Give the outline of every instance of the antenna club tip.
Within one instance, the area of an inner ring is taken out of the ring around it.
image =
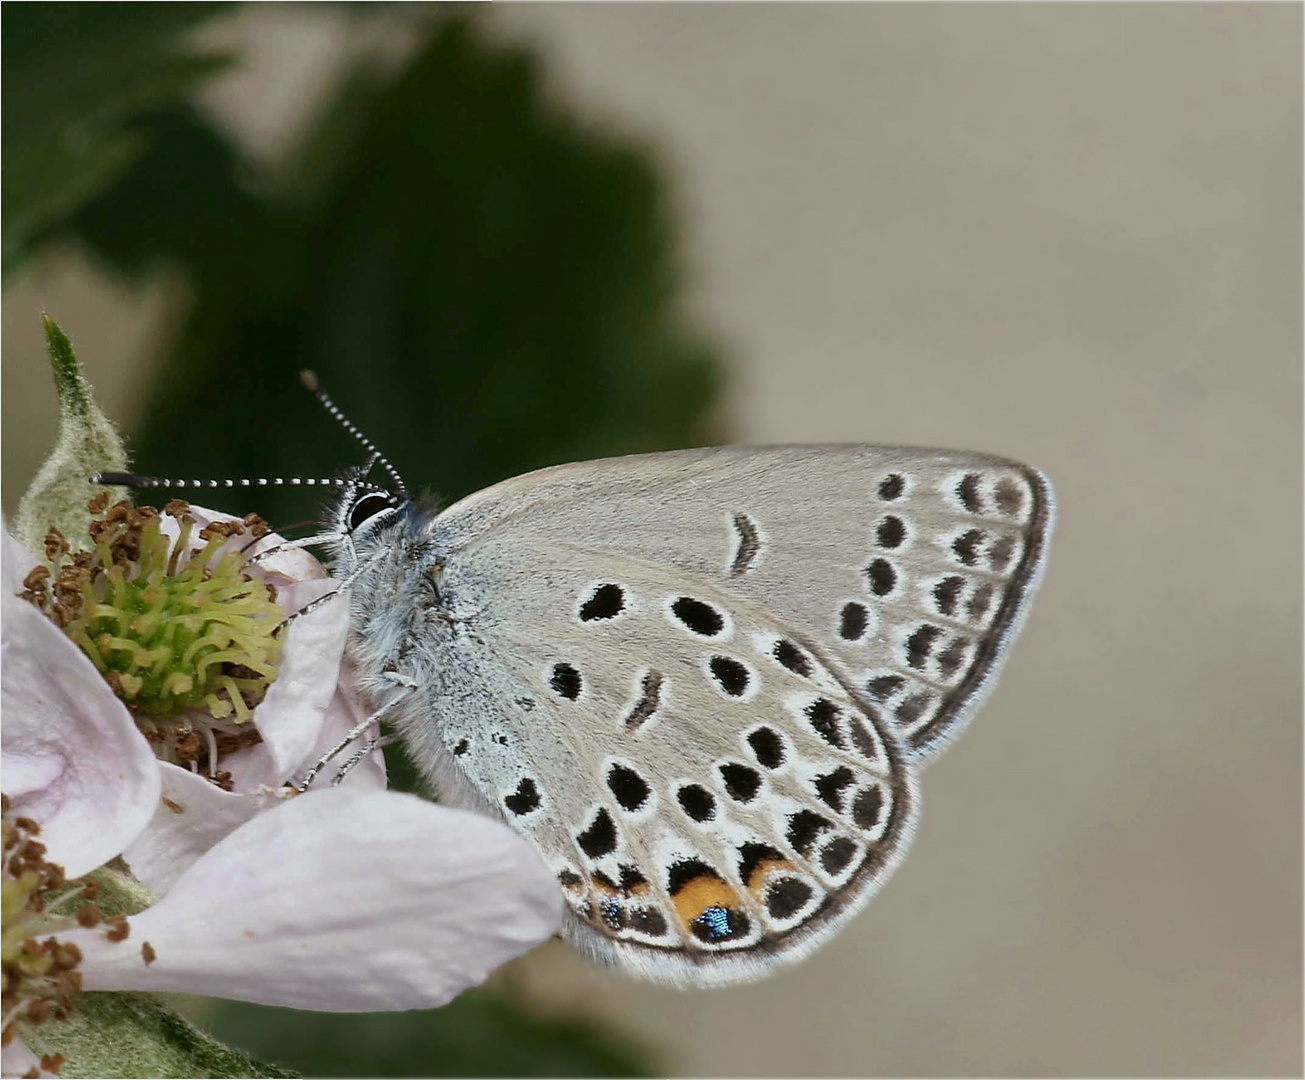
[[[312,370],[305,369],[300,371],[299,375],[302,382],[308,390],[315,393],[319,391],[320,385],[316,375]]]

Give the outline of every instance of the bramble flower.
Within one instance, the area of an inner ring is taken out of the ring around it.
[[[290,623],[278,648],[250,627],[203,619],[203,603],[236,596],[240,619],[276,624],[336,587],[314,559],[298,551],[280,552],[245,570],[222,562],[252,539],[258,551],[280,542],[272,533],[251,538],[249,522],[175,503],[162,517],[124,507],[99,534],[94,556],[57,562],[53,574],[5,533],[3,615],[4,777],[8,789],[6,835],[23,828],[21,849],[49,860],[43,877],[5,872],[6,934],[14,906],[15,941],[6,940],[6,961],[45,949],[62,980],[56,1006],[44,1007],[34,979],[16,985],[4,1015],[20,1022],[22,1037],[5,1050],[5,1070],[22,1054],[49,1053],[39,1021],[65,1013],[78,987],[87,990],[176,990],[319,1010],[407,1009],[439,1005],[557,930],[562,910],[554,881],[527,845],[499,823],[386,790],[383,760],[373,753],[335,789],[328,769],[304,795],[287,785],[364,718],[344,657],[348,605],[329,601]],[[102,922],[77,885],[51,906],[53,882],[84,875],[117,855],[157,899],[138,913]],[[68,556],[53,533],[46,552]],[[169,636],[168,617],[186,624]]]
[[[279,1073],[209,1039],[155,1001],[86,991],[179,991],[321,1010],[409,1009],[440,1005],[559,928],[563,902],[552,876],[525,841],[497,822],[386,790],[383,757],[371,753],[346,775],[338,763],[303,794],[294,784],[366,719],[344,653],[349,615],[347,602],[325,600],[337,587],[314,558],[281,544],[257,518],[234,518],[173,501],[162,513],[111,500],[85,481],[96,470],[126,468],[126,450],[95,402],[66,337],[47,318],[46,331],[62,411],[57,445],[19,505],[15,526],[26,548],[5,531],[0,546],[0,694],[3,698],[4,933],[3,1075],[57,1074],[65,1053],[82,1074],[154,1075],[190,1060],[196,1075],[275,1075]],[[155,1010],[154,1035],[137,1023],[142,1010]]]

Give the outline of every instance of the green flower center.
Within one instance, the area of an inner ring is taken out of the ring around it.
[[[68,544],[56,529],[46,539],[46,554],[55,572],[39,566],[25,582],[27,598],[43,609],[82,649],[137,718],[138,725],[165,759],[196,762],[206,740],[210,772],[214,772],[217,755],[257,738],[253,729],[240,730],[278,672],[282,645],[275,632],[285,617],[269,584],[249,571],[246,557],[228,540],[266,527],[257,521],[212,523],[196,534],[204,545],[188,552],[196,524],[187,503],[175,499],[163,512],[179,520],[180,534],[174,545],[162,531],[158,510],[119,502],[90,523],[93,550],[68,556]],[[90,504],[94,513],[104,511],[103,498]]]

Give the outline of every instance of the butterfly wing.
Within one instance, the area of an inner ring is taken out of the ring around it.
[[[468,497],[441,516],[456,530],[458,546],[474,546],[487,531],[507,530],[517,542],[544,546],[563,542],[701,575],[757,602],[784,624],[818,641],[841,678],[866,696],[902,733],[911,757],[930,757],[960,731],[985,695],[1022,620],[1041,573],[1054,514],[1053,493],[1044,475],[1026,466],[989,455],[908,448],[837,445],[760,448],[724,447],[578,463],[524,475]]]
[[[557,873],[571,907],[568,935],[598,957],[622,962],[652,977],[700,984],[754,978],[776,959],[796,959],[827,938],[871,896],[897,863],[912,832],[916,803],[910,737],[925,724],[906,725],[885,703],[907,700],[901,689],[871,701],[873,679],[900,674],[910,692],[955,692],[976,669],[983,679],[1008,638],[1040,563],[1050,509],[1045,484],[1035,472],[984,457],[859,447],[698,450],[575,465],[524,476],[473,496],[442,514],[436,525],[448,554],[440,584],[456,628],[450,687],[476,688],[442,694],[426,739],[439,739],[474,792],[531,840]],[[926,605],[948,576],[962,579],[947,622]],[[944,636],[922,644],[921,625],[966,640],[963,649]],[[894,588],[884,590],[878,559],[890,560]],[[994,563],[990,553],[1010,535],[1018,541]],[[955,723],[939,706],[928,721]],[[990,586],[990,611],[973,602]]]

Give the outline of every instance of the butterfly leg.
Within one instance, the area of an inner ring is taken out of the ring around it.
[[[293,550],[324,544],[337,542],[345,538],[345,534],[336,532],[318,535],[280,543],[267,548],[249,557],[248,562],[254,564],[274,555]]]
[[[336,756],[367,733],[373,726],[377,724],[415,688],[415,683],[413,687],[401,686],[398,693],[393,698],[370,715],[350,731],[311,767],[300,782],[293,785],[297,791],[301,792],[308,790],[322,769]],[[369,752],[379,740],[371,740],[361,754],[357,755],[359,760]],[[345,770],[351,769],[356,762],[352,760],[346,763]],[[334,782],[338,782],[344,770]]]
[[[365,744],[350,757],[331,781],[331,787],[338,786],[352,769],[356,766],[375,750],[381,749],[397,741],[399,735],[394,734],[370,740]]]

